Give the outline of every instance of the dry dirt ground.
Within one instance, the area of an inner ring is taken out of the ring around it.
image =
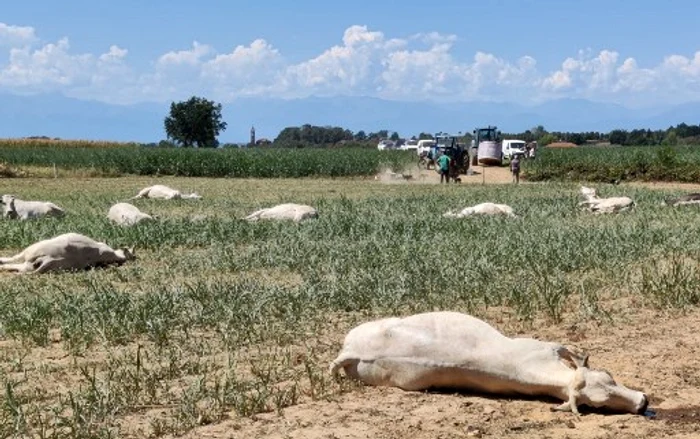
[[[472,166],[473,175],[460,175],[461,184],[491,184],[512,183],[512,176],[507,166],[499,167],[494,167]],[[393,176],[388,173],[380,173],[376,178],[383,183],[406,184],[440,184],[440,176],[434,169],[428,170],[423,168],[411,167],[401,173],[402,178],[395,175]]]
[[[488,320],[508,335],[531,337],[574,344],[587,350],[591,355],[591,366],[609,369],[619,383],[645,391],[652,401],[647,416],[610,414],[582,410],[582,415],[578,420],[573,414],[549,411],[556,401],[544,399],[524,399],[456,393],[407,392],[391,388],[360,387],[329,401],[317,401],[286,408],[281,414],[271,413],[244,419],[234,416],[219,424],[197,428],[184,437],[191,438],[250,438],[255,437],[286,438],[445,438],[475,437],[556,438],[650,438],[661,437],[700,438],[700,310],[684,314],[665,314],[660,312],[642,311],[617,317],[614,324],[556,325],[539,322],[528,329],[513,325],[495,314]]]
[[[230,419],[219,424],[197,428],[184,437],[191,438],[318,438],[339,439],[362,438],[462,438],[466,437],[565,438],[654,438],[659,437],[700,438],[700,310],[674,315],[649,311],[623,311],[623,317],[617,316],[613,324],[557,325],[540,322],[528,329],[514,326],[494,315],[489,321],[510,336],[522,336],[574,344],[587,350],[591,355],[591,366],[609,369],[620,383],[646,392],[651,402],[647,416],[608,414],[583,410],[579,420],[571,414],[549,411],[556,401],[544,399],[524,399],[457,393],[408,392],[391,388],[360,387],[331,401],[316,401],[287,408],[281,413],[260,414],[250,419],[242,419],[232,415]],[[462,177],[462,184],[484,184],[512,183],[512,176],[507,168],[475,167],[475,175]],[[439,176],[434,170],[410,171],[411,179],[396,179],[380,175],[380,182],[390,184],[439,184]],[[649,184],[647,186],[669,189],[677,186]],[[683,189],[696,189],[699,185],[683,185]]]

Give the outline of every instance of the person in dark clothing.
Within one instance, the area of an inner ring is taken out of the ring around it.
[[[511,172],[513,176],[513,182],[516,184],[520,183],[519,182],[520,166],[520,156],[521,155],[517,154],[511,159],[510,166]]]

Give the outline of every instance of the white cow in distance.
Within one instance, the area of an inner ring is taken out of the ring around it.
[[[131,199],[147,198],[172,200],[170,199],[201,199],[202,197],[196,193],[184,194],[178,190],[162,185],[155,185],[143,189],[135,196]]]
[[[448,218],[462,218],[474,215],[505,215],[511,217],[517,217],[510,206],[503,204],[498,204],[487,202],[468,207],[459,212],[448,211],[442,216]]]
[[[579,206],[583,206],[590,211],[596,213],[611,213],[625,211],[635,206],[634,201],[628,197],[622,197],[600,198],[598,197],[595,189],[582,186],[580,190],[581,194],[587,199],[584,201],[579,203]]]
[[[129,260],[135,259],[134,248],[124,248],[115,250],[106,244],[76,233],[67,233],[53,238],[41,241],[31,245],[15,256],[0,258],[0,270],[22,273],[43,273],[51,271],[70,270],[80,270],[95,267],[101,267],[114,264],[120,265]]]
[[[120,225],[129,226],[137,224],[143,221],[147,221],[154,220],[154,217],[141,211],[134,205],[127,203],[117,203],[110,208],[108,212],[108,218],[112,221]]]
[[[2,196],[3,211],[3,215],[7,218],[13,219],[17,218],[23,220],[37,218],[44,216],[50,216],[59,217],[65,214],[65,210],[51,202],[37,201],[26,201],[16,198],[14,195],[6,194]]]
[[[351,330],[345,338],[342,350],[330,366],[330,373],[336,377],[341,368],[347,375],[369,385],[397,387],[409,391],[443,388],[470,390],[484,393],[550,396],[565,401],[553,410],[578,412],[578,406],[583,405],[630,413],[644,413],[649,402],[645,394],[616,383],[608,371],[589,368],[587,355],[575,348],[528,338],[509,338],[485,322],[469,315],[453,312],[431,312],[403,318],[390,318],[364,323]]]
[[[244,218],[244,220],[252,222],[260,220],[292,220],[296,222],[300,222],[309,219],[318,217],[318,213],[316,209],[311,206],[291,203],[287,203],[268,208],[262,209],[255,212]]]

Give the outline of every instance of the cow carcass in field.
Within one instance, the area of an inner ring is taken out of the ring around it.
[[[51,271],[70,270],[79,270],[96,267],[101,267],[115,264],[120,265],[129,260],[135,259],[134,250],[125,248],[115,250],[106,244],[76,233],[67,233],[53,238],[41,241],[31,245],[15,256],[0,258],[0,270],[22,273],[43,273]]]
[[[413,179],[413,175],[410,174],[396,173],[388,169],[381,173],[375,176],[375,180],[380,181],[386,182],[395,181],[407,181]]]
[[[598,197],[595,189],[582,186],[580,190],[581,194],[587,199],[584,201],[579,203],[579,205],[594,213],[614,213],[628,210],[636,205],[630,197],[622,197],[600,198]]]
[[[120,225],[127,226],[131,226],[141,222],[154,220],[154,217],[141,211],[135,206],[131,204],[122,202],[114,205],[108,210],[108,218],[112,221]]]
[[[308,219],[317,218],[318,214],[317,210],[311,206],[291,203],[287,203],[268,208],[262,209],[255,212],[244,218],[245,221],[272,220],[292,220],[296,222],[300,222]]]
[[[132,199],[146,198],[171,200],[172,199],[201,199],[202,197],[196,193],[184,194],[178,190],[162,185],[154,185],[143,189],[134,197]]]
[[[51,202],[37,201],[25,201],[17,198],[13,195],[6,194],[2,196],[3,212],[4,217],[12,219],[19,219],[23,220],[37,218],[44,216],[48,216],[59,217],[65,214],[65,210]]]
[[[587,355],[576,348],[529,338],[509,338],[485,322],[469,315],[453,312],[431,312],[403,318],[388,318],[361,324],[350,331],[345,338],[342,350],[329,367],[335,377],[342,368],[347,375],[369,385],[397,387],[409,391],[415,391],[433,388],[458,389],[495,394],[515,394],[555,397],[565,402],[552,410],[578,412],[579,405],[630,413],[644,413],[648,400],[645,394],[616,383],[608,371],[589,368]]]
[[[673,198],[669,198],[665,200],[665,204],[676,207],[676,206],[700,204],[700,193],[690,193],[682,196]]]
[[[504,204],[498,204],[488,202],[465,208],[461,211],[456,213],[452,211],[445,212],[442,217],[451,218],[462,218],[474,215],[505,215],[511,217],[517,217],[514,213],[513,209],[509,206]]]

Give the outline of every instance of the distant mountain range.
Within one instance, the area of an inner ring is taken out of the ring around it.
[[[340,126],[355,131],[364,130],[370,132],[385,129],[398,132],[403,136],[416,135],[421,132],[465,132],[484,125],[497,125],[503,132],[520,132],[541,124],[549,131],[608,131],[619,128],[626,129],[643,128],[658,129],[681,123],[700,124],[700,102],[646,109],[631,109],[618,105],[578,99],[558,99],[534,106],[525,106],[513,103],[482,102],[447,104],[428,102],[402,102],[363,97],[340,97],[314,97],[294,100],[247,98],[223,105],[223,116],[229,127],[219,138],[222,143],[248,141],[250,126],[255,126],[257,137],[274,139],[283,127],[306,124]],[[55,94],[49,95],[23,96],[0,94],[0,137],[46,136],[67,139],[86,139],[149,142],[157,142],[164,138],[163,120],[169,111],[169,104],[140,104],[126,106],[74,99]]]

